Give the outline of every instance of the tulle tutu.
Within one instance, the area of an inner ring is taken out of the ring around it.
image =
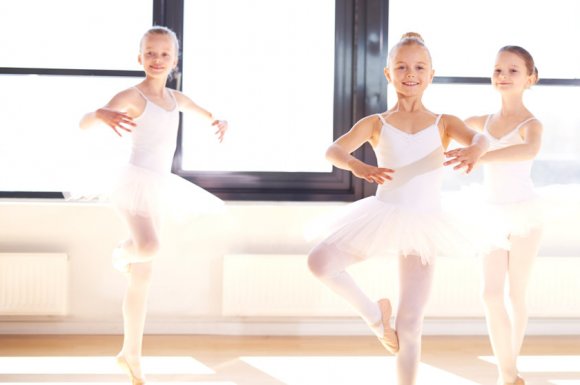
[[[427,212],[399,205],[383,202],[373,195],[348,205],[332,218],[327,219],[324,224],[320,223],[309,229],[309,233],[327,237],[321,242],[333,245],[346,252],[365,258],[376,256],[402,255],[416,255],[420,257],[423,264],[432,263],[434,258],[439,255],[452,256],[468,256],[483,252],[492,244],[506,244],[497,237],[493,240],[489,237],[484,239],[473,227],[442,211]]]
[[[499,234],[507,239],[510,235],[525,236],[533,229],[543,226],[544,220],[544,203],[537,194],[531,198],[511,203],[500,203],[490,202],[486,199],[484,186],[477,184],[473,184],[463,188],[458,192],[450,193],[449,201],[455,212],[461,212],[474,218],[482,232]]]
[[[156,218],[168,216],[174,219],[183,220],[188,217],[214,213],[222,213],[225,209],[224,202],[212,194],[190,182],[172,173],[161,173],[133,165],[128,163],[120,173],[111,195],[111,201],[118,210],[139,216]]]
[[[131,136],[118,138],[106,130],[87,130],[78,134],[75,140],[76,148],[71,151],[71,162],[75,167],[70,176],[67,188],[63,193],[66,200],[73,201],[110,202],[119,210],[146,217],[167,218],[180,221],[203,214],[221,213],[226,209],[223,201],[196,185],[170,172],[160,172],[136,166],[129,161],[131,150]]]

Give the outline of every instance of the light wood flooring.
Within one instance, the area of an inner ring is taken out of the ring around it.
[[[144,368],[149,384],[190,385],[362,385],[395,384],[395,360],[372,337],[265,337],[211,336],[147,336],[144,343]],[[128,383],[127,379],[114,364],[113,358],[121,343],[121,336],[68,335],[64,336],[0,336],[0,383],[24,385],[99,384],[107,385]],[[417,385],[496,384],[497,374],[491,357],[491,351],[486,337],[440,337],[428,336],[423,338],[423,353]],[[526,338],[519,364],[520,369],[528,385],[580,385],[580,336],[562,337],[531,337]]]

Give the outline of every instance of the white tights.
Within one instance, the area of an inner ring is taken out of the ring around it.
[[[421,351],[421,335],[424,312],[430,292],[433,275],[433,265],[422,265],[421,260],[418,256],[409,255],[399,257],[399,299],[395,325],[398,335],[400,349],[396,358],[398,385],[411,385],[415,384]],[[375,334],[382,335],[381,314],[377,303],[369,299],[346,271],[347,267],[363,260],[351,254],[346,253],[331,245],[322,243],[314,248],[309,255],[308,264],[312,273],[328,287],[347,301],[361,316],[369,325],[378,324],[373,330]]]
[[[537,228],[525,237],[510,236],[511,248],[510,252],[503,250],[497,250],[487,255],[482,259],[483,267],[483,280],[482,297],[484,302],[489,336],[493,351],[498,363],[498,369],[501,383],[513,383],[518,374],[516,362],[523,342],[528,317],[526,301],[526,293],[534,259],[538,253],[542,230]],[[508,283],[509,306],[505,300],[505,288],[506,278]]]
[[[156,222],[150,218],[132,215],[125,213],[124,217],[129,228],[131,236],[122,246],[123,250],[134,261],[140,259],[144,262],[133,262],[129,265],[128,274],[128,283],[123,302],[124,336],[123,345],[120,354],[124,356],[136,376],[142,378],[140,363],[149,289],[152,275],[152,258],[158,251],[159,246]]]

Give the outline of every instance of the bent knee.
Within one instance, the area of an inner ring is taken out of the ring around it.
[[[323,277],[329,273],[328,269],[329,261],[329,254],[325,245],[322,244],[315,247],[310,253],[307,261],[308,267],[312,274],[318,277]]]
[[[149,257],[153,256],[158,253],[159,249],[159,242],[155,239],[151,239],[144,242],[141,242],[137,244],[137,250],[138,254],[145,257]]]

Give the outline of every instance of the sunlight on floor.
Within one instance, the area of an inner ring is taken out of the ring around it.
[[[43,381],[35,382],[0,382],[3,385],[72,385],[70,384],[79,385],[126,385],[129,383],[126,381],[115,381],[97,382],[93,381],[81,382],[75,380],[74,382],[67,381],[65,382],[47,382]],[[162,381],[149,381],[148,379],[147,384],[153,385],[158,384],[166,384],[170,383],[172,385],[237,385],[236,383],[232,382],[199,381],[178,381],[174,382]]]
[[[557,355],[547,355],[543,356],[520,356],[518,360],[518,368],[523,373],[549,373],[553,372],[566,373],[572,373],[576,372],[580,373],[580,356],[576,355],[567,355],[563,356]],[[479,359],[496,365],[496,361],[494,357],[490,356],[480,356]],[[574,384],[579,384],[579,381]]]
[[[395,357],[359,356],[259,356],[239,357],[244,362],[288,385],[318,385],[323,384],[344,385],[351,384],[382,385],[393,382],[395,377]],[[476,383],[440,369],[422,363],[419,370],[418,384],[476,385]]]
[[[122,372],[116,364],[114,357],[106,357],[100,356],[74,357],[60,356],[58,357],[0,357],[0,374],[117,374]],[[216,374],[213,370],[191,357],[179,356],[148,356],[143,357],[142,364],[144,371],[149,374]]]

